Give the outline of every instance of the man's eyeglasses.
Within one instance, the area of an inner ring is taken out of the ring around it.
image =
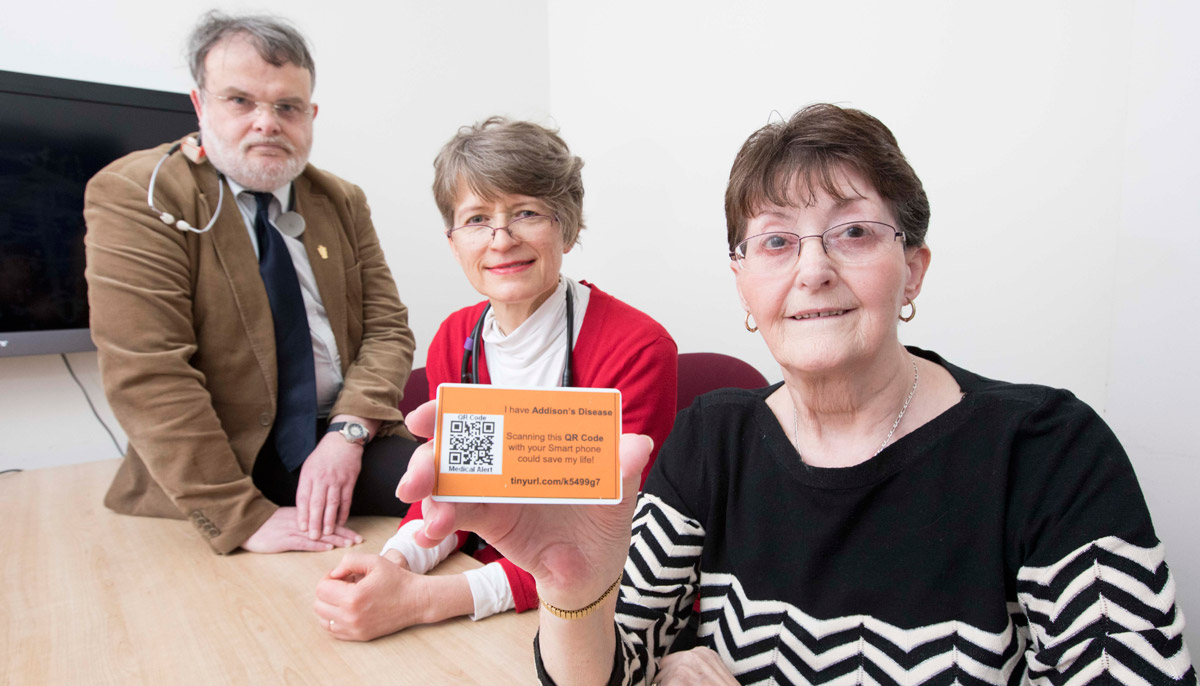
[[[512,220],[505,227],[493,227],[483,224],[468,224],[448,230],[445,235],[464,247],[478,247],[491,245],[497,231],[506,231],[513,240],[520,242],[542,238],[551,231],[557,218],[550,216],[531,213]]]
[[[211,94],[227,112],[236,117],[246,117],[257,113],[263,108],[271,109],[279,120],[291,123],[303,121],[310,117],[314,110],[311,104],[285,101],[277,102],[255,101],[243,96],[230,96]]]
[[[758,273],[771,273],[789,270],[798,261],[803,239],[818,237],[827,256],[834,262],[840,264],[859,264],[873,261],[886,253],[892,244],[898,240],[903,244],[904,234],[888,224],[870,221],[857,221],[834,226],[819,234],[803,236],[790,232],[768,232],[751,237],[738,244],[730,256],[741,268]]]

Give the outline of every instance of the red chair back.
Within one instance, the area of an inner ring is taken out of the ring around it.
[[[720,353],[683,353],[678,356],[678,374],[677,409],[682,410],[690,405],[698,395],[721,388],[734,388],[753,389],[767,386],[767,380],[757,369],[741,359]]]
[[[403,397],[398,405],[401,412],[406,415],[417,407],[425,402],[430,398],[425,367],[413,368],[405,386]]]

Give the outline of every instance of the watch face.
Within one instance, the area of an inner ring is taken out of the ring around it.
[[[366,438],[367,432],[363,425],[355,423],[350,423],[346,426],[346,430],[350,438],[357,440]]]

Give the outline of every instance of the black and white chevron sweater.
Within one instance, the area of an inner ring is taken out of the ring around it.
[[[910,349],[948,369],[965,393],[961,402],[860,465],[838,469],[806,467],[764,401],[776,387],[752,391],[725,390],[705,395],[680,415],[646,484],[633,524],[633,540],[617,607],[618,647],[611,684],[647,683],[700,597],[699,643],[715,650],[741,683],[878,684],[1080,684],[1085,683],[1196,684],[1196,674],[1182,640],[1183,618],[1174,602],[1174,585],[1129,460],[1114,435],[1094,411],[1066,391],[989,380],[951,365],[933,353]]]

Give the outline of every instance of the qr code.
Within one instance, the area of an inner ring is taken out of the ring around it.
[[[444,430],[440,445],[442,457],[440,471],[444,473],[469,474],[501,474],[503,469],[502,456],[503,415],[491,415],[446,413],[443,417],[442,425]]]

